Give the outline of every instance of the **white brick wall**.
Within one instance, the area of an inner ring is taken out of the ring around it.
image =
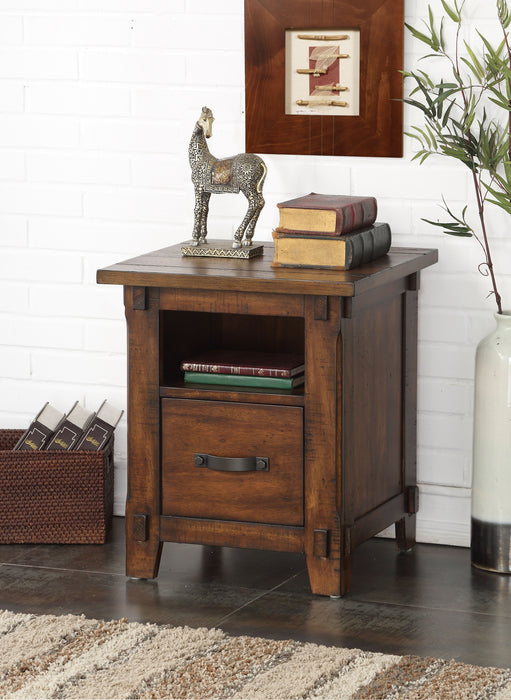
[[[125,407],[125,331],[121,289],[95,285],[95,269],[143,252],[176,243],[191,236],[193,201],[187,157],[188,139],[203,103],[213,108],[216,119],[211,150],[221,158],[244,150],[244,112],[243,0],[50,0],[0,0],[0,426],[23,427],[46,399],[65,411],[76,398],[93,408],[105,397]],[[313,190],[375,195],[379,203],[379,218],[391,224],[395,244],[440,248],[440,263],[423,274],[420,304],[418,463],[421,492],[419,536],[422,540],[467,545],[469,536],[473,369],[475,345],[493,326],[488,280],[476,273],[481,254],[475,242],[447,238],[420,219],[441,217],[441,194],[456,208],[471,198],[469,173],[445,160],[432,159],[423,167],[411,162],[412,144],[406,140],[404,159],[263,156],[270,170],[265,187],[266,206],[258,223],[257,238],[269,240],[276,221],[276,201]],[[511,307],[510,247],[507,218],[497,212],[490,217],[499,278],[507,306]],[[210,220],[211,237],[231,236],[243,211],[242,197],[212,198]],[[126,427],[124,419],[117,431],[116,513],[122,513],[125,495]],[[494,2],[470,0],[474,28],[492,20]],[[428,3],[406,0],[407,22],[416,23],[426,14]],[[405,47],[406,68],[411,68],[423,49],[407,35]],[[405,108],[406,127],[418,117]],[[432,0],[434,11],[442,12],[440,0]]]

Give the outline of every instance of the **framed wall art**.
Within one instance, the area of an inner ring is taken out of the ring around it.
[[[404,0],[245,0],[246,148],[247,152],[293,154],[401,157],[403,144],[402,87],[404,11]]]

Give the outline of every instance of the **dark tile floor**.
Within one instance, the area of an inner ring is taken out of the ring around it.
[[[87,617],[115,618],[194,626],[219,627],[230,633],[294,639],[392,653],[442,656],[482,665],[511,666],[511,578],[471,569],[469,549],[420,544],[410,554],[398,554],[392,540],[373,539],[356,550],[351,593],[340,600],[311,595],[303,555],[172,544],[165,544],[158,579],[148,581],[127,579],[124,575],[124,519],[115,517],[112,537],[105,546],[35,545],[0,545],[0,609],[41,613],[84,613]]]

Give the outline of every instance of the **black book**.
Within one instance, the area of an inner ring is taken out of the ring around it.
[[[28,451],[44,450],[52,437],[66,416],[47,402],[36,416],[28,428],[15,446],[13,450]]]
[[[80,450],[95,451],[99,451],[103,449],[111,437],[124,411],[118,409],[110,404],[105,400],[83,434],[77,445],[76,449]]]
[[[391,232],[388,223],[376,223],[372,226],[360,229],[347,234],[334,237],[325,235],[296,233],[273,231],[275,251],[274,259],[272,263],[272,267],[293,267],[316,268],[336,270],[349,270],[374,260],[388,253],[391,245]]]
[[[84,432],[94,417],[94,412],[86,409],[76,402],[49,442],[46,449],[49,451],[67,451],[75,449]]]

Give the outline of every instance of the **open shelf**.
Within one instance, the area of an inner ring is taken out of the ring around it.
[[[303,406],[304,386],[299,386],[292,390],[185,383],[180,366],[181,362],[209,349],[225,349],[241,351],[255,351],[277,353],[304,353],[304,321],[302,317],[289,317],[178,311],[161,311],[160,320],[160,396],[173,397],[252,401],[259,403],[266,398],[269,402]]]

